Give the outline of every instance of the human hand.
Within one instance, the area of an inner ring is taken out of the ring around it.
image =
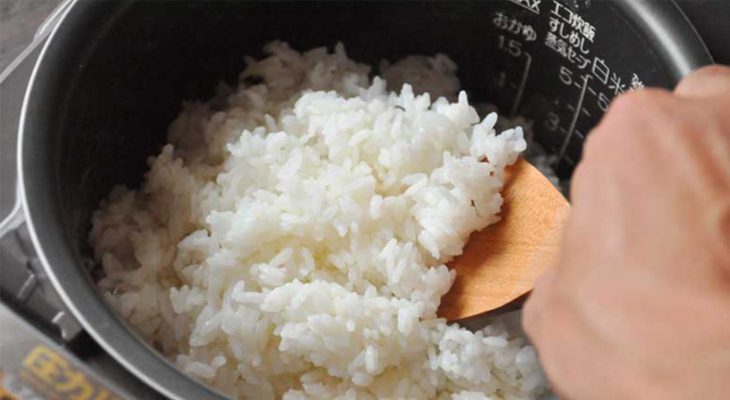
[[[730,395],[730,68],[711,65],[686,77],[672,93],[652,88],[619,96],[586,142],[584,156],[573,177],[571,190],[573,209],[566,231],[559,265],[539,281],[524,309],[524,328],[535,345],[548,378],[559,396],[572,400],[593,399],[727,399]]]

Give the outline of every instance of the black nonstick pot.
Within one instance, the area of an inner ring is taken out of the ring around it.
[[[182,100],[210,98],[219,80],[233,82],[244,66],[243,55],[260,55],[263,44],[274,39],[287,40],[294,48],[304,49],[343,42],[351,58],[376,65],[381,58],[394,59],[410,54],[446,53],[458,63],[461,83],[474,101],[493,101],[504,115],[522,115],[533,121],[538,141],[556,156],[558,175],[568,179],[580,158],[584,139],[617,94],[645,86],[672,87],[692,69],[712,62],[705,46],[673,1],[506,0],[502,1],[357,2],[161,1],[77,1],[71,5],[45,46],[38,61],[24,103],[19,151],[19,176],[23,206],[12,218],[28,225],[37,253],[62,298],[92,337],[129,370],[164,395],[175,398],[215,398],[216,394],[178,371],[144,343],[104,303],[94,288],[94,270],[86,241],[91,213],[115,184],[138,185],[146,168],[145,158],[158,152],[165,139],[167,126],[179,111]]]

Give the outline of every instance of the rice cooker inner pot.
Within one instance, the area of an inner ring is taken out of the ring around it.
[[[561,0],[508,0],[483,2],[257,2],[253,1],[183,2],[149,1],[127,2],[75,2],[51,38],[40,61],[28,97],[24,119],[22,162],[27,211],[49,274],[55,277],[57,287],[86,328],[106,349],[137,375],[170,396],[208,395],[139,342],[101,302],[87,270],[82,267],[90,252],[86,243],[91,213],[116,183],[137,187],[146,168],[146,158],[157,153],[165,140],[167,126],[180,110],[181,100],[207,100],[221,80],[234,84],[244,65],[244,55],[261,56],[264,43],[280,39],[301,50],[343,42],[352,59],[375,65],[382,59],[395,60],[409,54],[446,54],[458,63],[461,83],[473,102],[493,102],[505,116],[523,116],[532,122],[537,141],[554,155],[559,176],[567,179],[580,159],[583,141],[616,95],[643,86],[672,87],[684,73],[711,60],[700,40],[672,2]]]

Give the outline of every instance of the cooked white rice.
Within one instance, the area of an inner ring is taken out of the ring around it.
[[[463,91],[455,102],[415,93],[408,83],[390,93],[383,78],[368,79],[369,67],[349,60],[341,44],[330,54],[324,47],[300,53],[279,42],[266,45],[267,59],[249,60],[238,87],[210,103],[188,103],[169,129],[169,143],[149,163],[150,168],[139,191],[116,187],[94,215],[90,242],[106,276],[97,283],[109,303],[140,333],[185,371],[231,396],[254,398],[316,399],[345,398],[533,399],[546,387],[533,348],[499,319],[474,333],[436,317],[440,299],[452,284],[453,274],[444,264],[461,252],[469,234],[499,220],[503,171],[526,147],[521,127],[495,134],[495,112],[480,120]],[[399,83],[412,76],[431,83],[415,82],[424,91],[430,84],[446,97],[458,88],[455,63],[441,55],[431,58],[412,58],[382,68]]]

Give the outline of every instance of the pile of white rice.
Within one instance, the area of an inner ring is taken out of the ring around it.
[[[520,127],[495,134],[496,113],[489,114],[481,121],[463,91],[457,95],[456,65],[445,56],[413,57],[381,66],[382,75],[398,81],[413,75],[419,88],[435,87],[441,95],[457,97],[456,102],[415,93],[408,83],[390,93],[383,78],[368,79],[369,67],[349,60],[341,44],[331,54],[323,47],[300,53],[277,41],[266,46],[267,59],[249,60],[238,87],[207,103],[188,103],[169,129],[169,143],[149,163],[150,168],[139,191],[116,187],[94,215],[90,242],[106,276],[97,283],[109,303],[144,337],[185,371],[231,396],[259,399],[372,399],[377,398],[534,399],[546,386],[532,347],[499,320],[474,333],[435,316],[442,295],[450,289],[454,276],[444,264],[460,253],[470,233],[497,221],[502,199],[503,170],[527,147]]]

